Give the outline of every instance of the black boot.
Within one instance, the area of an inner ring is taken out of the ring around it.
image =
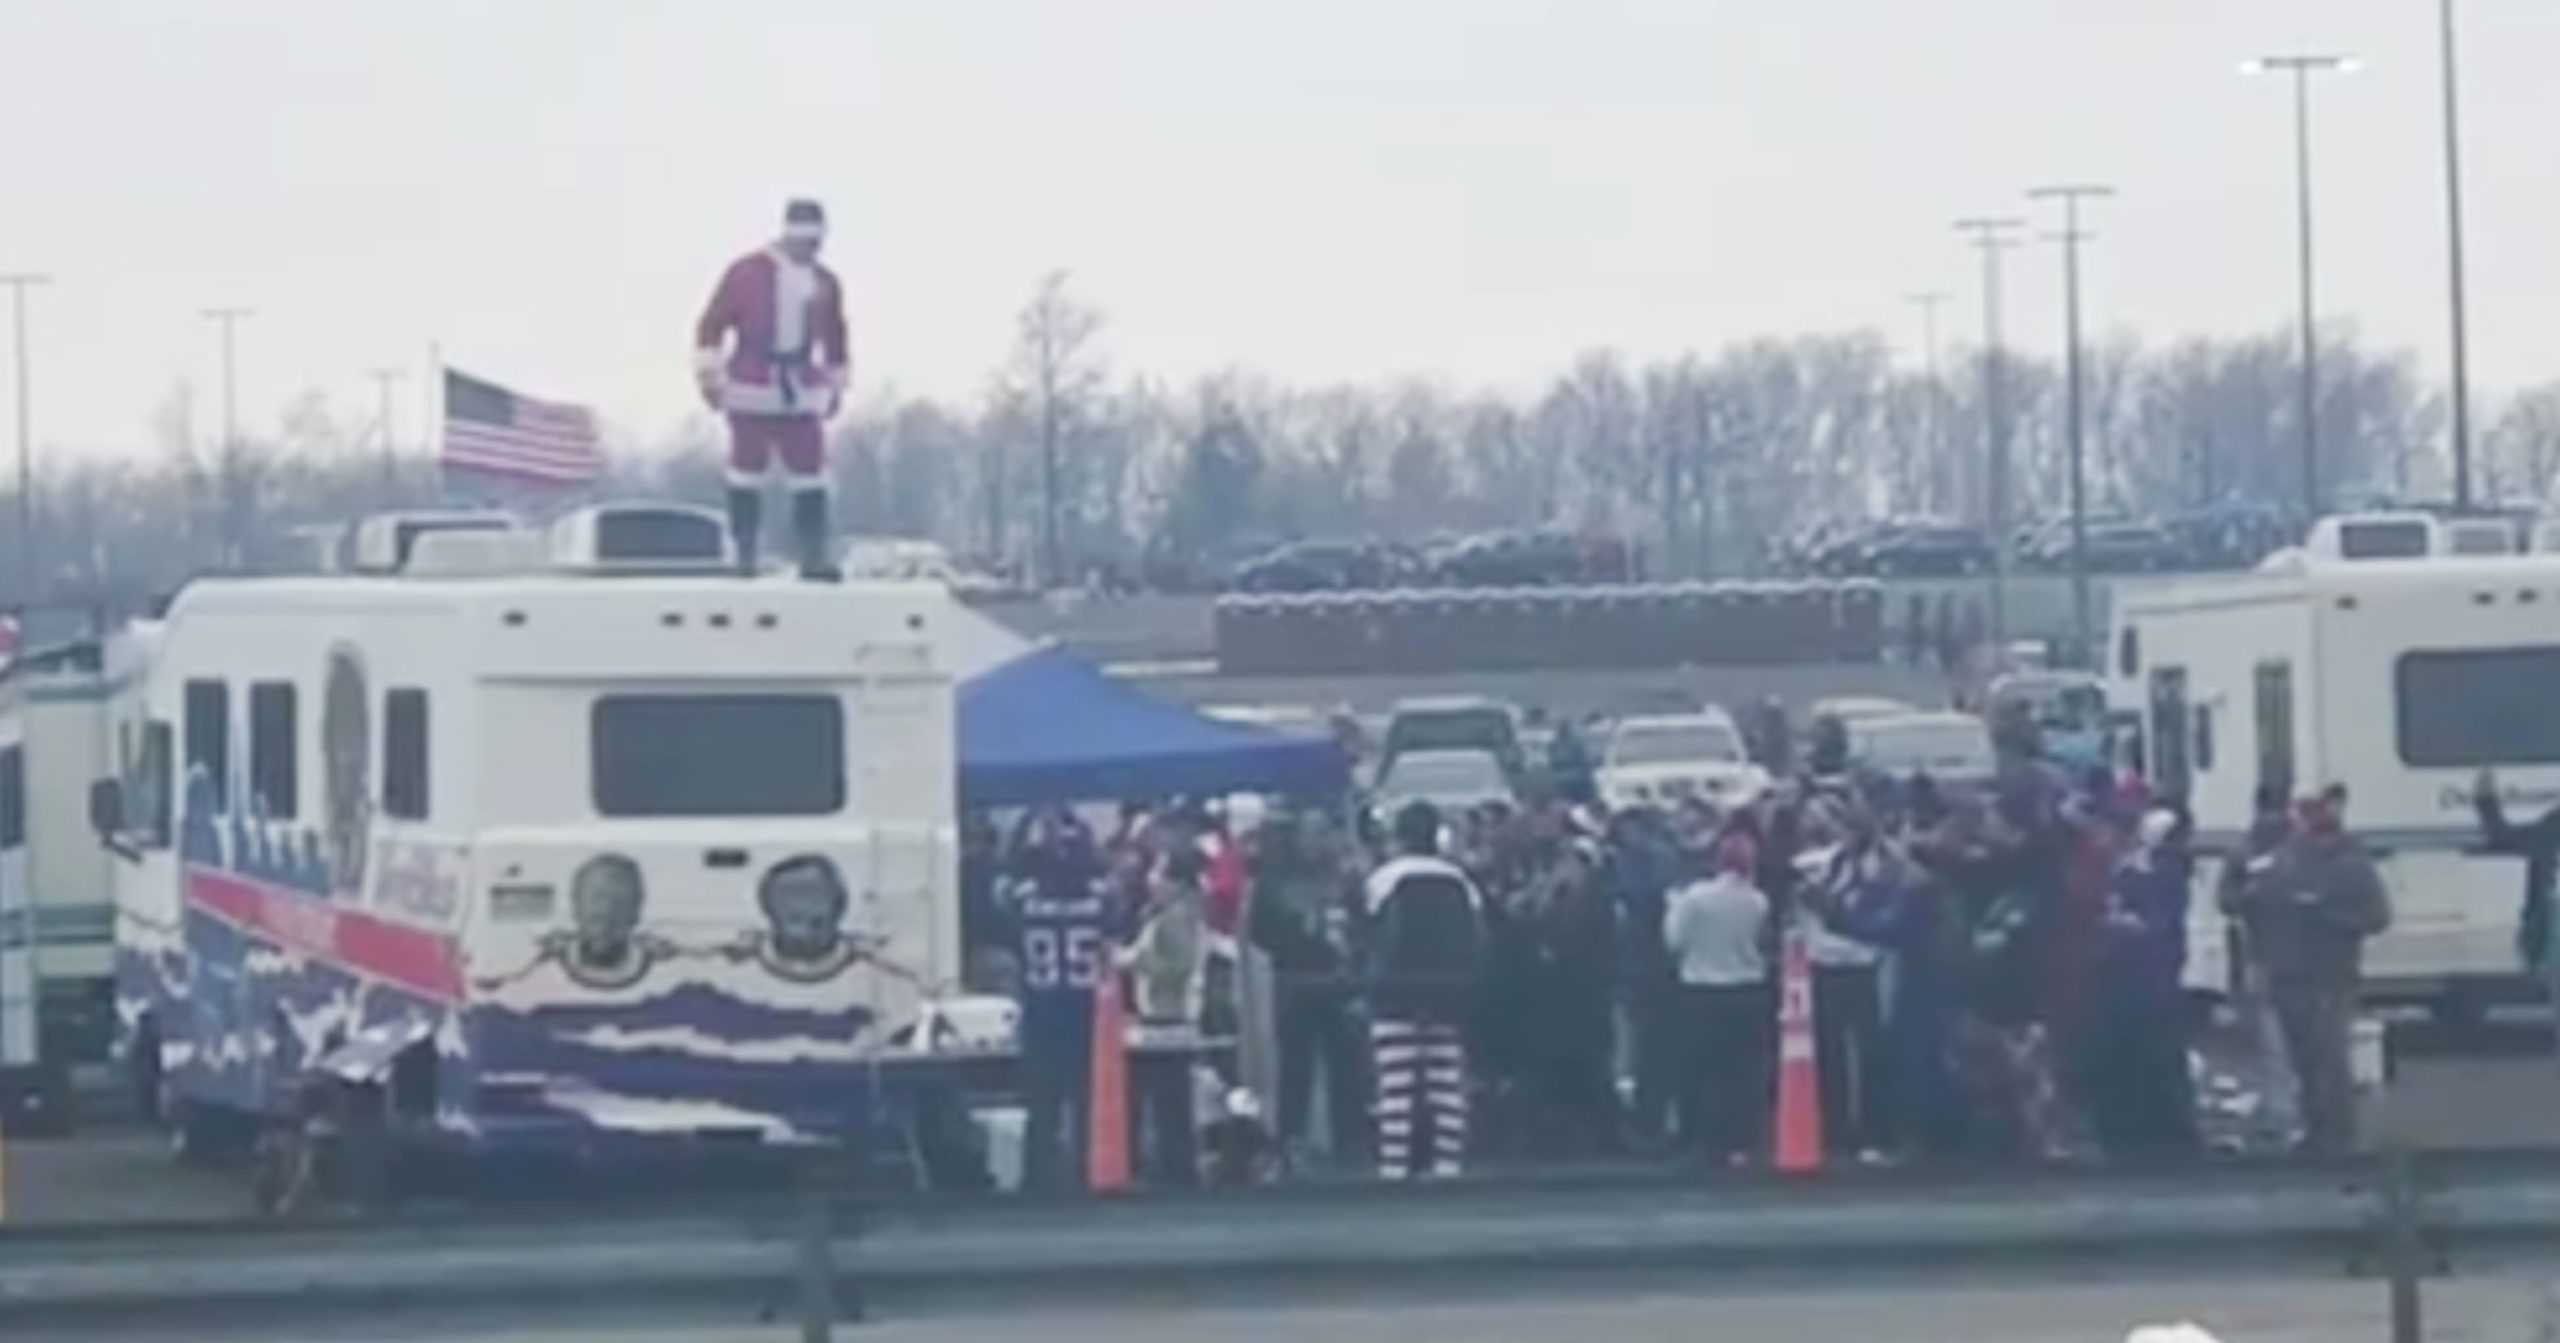
[[[828,498],[823,490],[803,490],[793,493],[793,525],[801,575],[807,581],[838,582],[841,575],[831,556],[832,535],[829,525]]]
[[[762,503],[762,489],[732,486],[727,494],[727,508],[730,528],[740,574],[753,577],[758,571],[758,566]]]

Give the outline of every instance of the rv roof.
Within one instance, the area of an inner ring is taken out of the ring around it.
[[[454,578],[355,575],[201,579],[184,587],[169,606],[169,620],[210,613],[271,612],[281,608],[307,607],[314,611],[344,612],[351,605],[399,609],[473,607],[540,598],[622,603],[711,597],[785,603],[802,608],[836,603],[945,605],[951,598],[938,584],[911,581],[865,580],[821,585],[782,576],[751,580],[722,576],[639,576],[609,579],[554,573],[529,574]]]
[[[2475,556],[2447,555],[2401,559],[2337,560],[2312,559],[2289,569],[2179,579],[2156,587],[2145,586],[2124,594],[2126,608],[2188,604],[2201,598],[2274,595],[2296,592],[2368,592],[2444,588],[2491,582],[2560,582],[2560,554],[2513,553]]]

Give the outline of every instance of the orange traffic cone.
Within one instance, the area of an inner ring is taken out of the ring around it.
[[[1803,931],[1790,929],[1784,940],[1778,1018],[1779,1040],[1774,1153],[1774,1168],[1785,1173],[1813,1173],[1821,1168],[1823,1140],[1814,1020],[1813,974]]]
[[[1106,973],[1096,987],[1088,1098],[1086,1170],[1088,1189],[1097,1192],[1124,1192],[1130,1184],[1127,1047],[1126,1025],[1118,976]]]

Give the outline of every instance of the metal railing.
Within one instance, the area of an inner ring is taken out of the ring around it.
[[[166,1318],[214,1311],[272,1320],[357,1305],[431,1313],[524,1303],[746,1300],[800,1320],[805,1338],[823,1340],[878,1292],[966,1299],[988,1291],[1127,1290],[1153,1283],[1477,1275],[1606,1268],[1710,1273],[1818,1262],[1827,1268],[2218,1261],[2277,1254],[2387,1281],[2397,1343],[2421,1338],[2421,1283],[2467,1252],[2560,1244],[2560,1152],[2391,1155],[2355,1161],[2206,1164],[2176,1169],[1950,1173],[1863,1171],[1810,1179],[1589,1172],[1401,1187],[1295,1186],[1215,1194],[968,1200],[870,1197],[817,1170],[794,1191],[681,1212],[504,1209],[379,1221],[276,1226],[161,1226],[0,1233],[0,1320],[18,1324]]]

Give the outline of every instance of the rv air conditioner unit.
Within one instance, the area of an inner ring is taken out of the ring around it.
[[[2424,558],[2445,553],[2440,522],[2425,513],[2377,512],[2333,516],[2320,519],[2314,526],[2303,548],[2315,558],[2347,561]]]
[[[356,573],[381,575],[407,571],[418,539],[428,533],[452,531],[483,532],[511,532],[521,525],[514,516],[502,512],[479,510],[413,510],[382,513],[365,518],[354,527],[347,567]]]
[[[417,537],[401,573],[408,578],[465,578],[516,575],[540,572],[545,566],[544,537],[519,529],[443,529],[424,532]]]
[[[2448,521],[2441,525],[2446,554],[2454,556],[2498,556],[2518,553],[2515,527],[2506,520],[2494,518],[2467,518]]]
[[[569,513],[551,525],[551,564],[561,570],[600,574],[702,574],[732,572],[737,565],[724,513],[680,504],[626,503],[593,506]]]

